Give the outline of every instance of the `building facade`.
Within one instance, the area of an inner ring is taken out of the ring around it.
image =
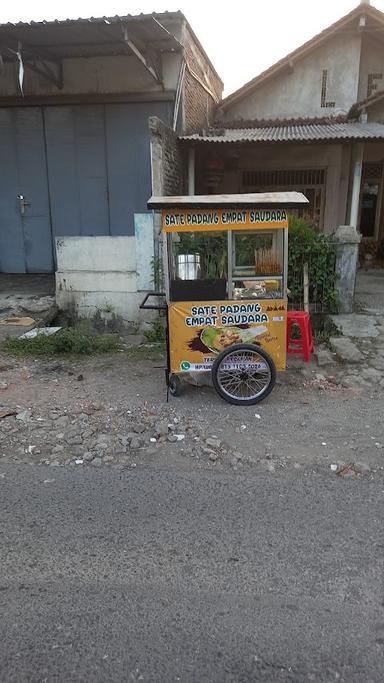
[[[363,1],[358,7],[324,31],[226,98],[218,105],[215,126],[209,130],[183,138],[183,145],[194,148],[196,192],[248,192],[297,189],[304,192],[310,201],[306,216],[323,231],[332,232],[341,224],[355,225],[365,237],[384,238],[383,200],[384,115],[384,14]]]
[[[55,240],[72,237],[134,236],[135,230],[134,214],[146,212],[146,202],[152,191],[152,180],[149,117],[158,117],[171,129],[181,134],[209,125],[211,114],[221,98],[222,83],[199,41],[183,15],[172,13],[54,22],[37,22],[0,25],[0,53],[3,59],[0,74],[0,272],[12,273],[55,272],[57,264]]]

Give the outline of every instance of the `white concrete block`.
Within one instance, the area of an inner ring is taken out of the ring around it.
[[[68,236],[68,237],[56,237],[57,271],[136,271],[136,263],[135,236]]]
[[[96,313],[100,313],[103,318],[107,317],[113,314],[121,316],[126,323],[132,322],[139,323],[153,319],[151,312],[140,311],[139,306],[143,298],[143,293],[109,292],[77,292],[64,290],[58,292],[56,298],[59,308],[64,310],[73,308],[81,318],[92,318]]]
[[[69,271],[65,272],[56,272],[56,291],[93,292],[103,292],[107,293],[112,292],[137,292],[137,283],[136,272],[125,272],[105,271],[101,272],[95,271]]]

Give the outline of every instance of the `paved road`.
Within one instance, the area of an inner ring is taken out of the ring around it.
[[[27,466],[3,465],[0,469],[1,562],[0,567],[0,679],[2,683],[131,681],[240,682],[259,681],[381,683],[384,679],[383,503],[384,487],[382,478],[341,480],[331,474],[291,473],[251,476],[197,472],[186,473],[145,470],[119,473],[111,470],[59,469]]]

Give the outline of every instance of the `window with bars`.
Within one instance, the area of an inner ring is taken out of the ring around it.
[[[295,215],[306,218],[319,227],[322,225],[322,218],[324,197],[325,169],[284,169],[276,170],[264,169],[262,170],[244,170],[242,174],[242,184],[243,190],[247,192],[256,191],[280,191],[295,190],[303,192],[310,203],[301,209],[297,209],[292,211]]]
[[[372,179],[380,179],[382,176],[382,164],[380,163],[364,163],[363,166],[363,178],[367,180]]]
[[[286,185],[286,186],[323,185],[325,180],[325,169],[293,169],[273,170],[265,169],[263,170],[250,170],[243,171],[242,181],[243,187]]]
[[[322,71],[321,92],[321,107],[324,108],[334,108],[336,103],[334,102],[336,101],[328,101],[327,98],[327,91],[328,75],[328,71],[329,70],[325,69]]]

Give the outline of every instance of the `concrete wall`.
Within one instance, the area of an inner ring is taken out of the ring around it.
[[[384,123],[384,101],[381,100],[367,108],[368,122],[377,122]]]
[[[362,44],[360,70],[360,78],[358,96],[359,101],[365,100],[369,95],[384,88],[384,52],[382,43],[370,36],[363,39]],[[382,77],[375,77],[372,82],[373,88],[369,91],[369,74]]]
[[[278,75],[272,78],[242,99],[236,102],[225,111],[224,120],[251,119],[274,119],[304,117],[322,117],[348,112],[353,103],[357,101],[360,55],[360,36],[346,34],[330,38],[325,44],[293,64]],[[321,95],[323,70],[328,70],[327,93],[326,100],[335,104],[331,107],[321,107]]]
[[[150,117],[149,122],[149,127],[151,135],[151,157],[152,179],[152,190],[154,195],[163,196],[180,195],[184,193],[185,189],[185,176],[184,161],[179,140],[176,134],[173,130],[157,117]]]
[[[324,191],[325,203],[323,213],[323,222],[320,227],[327,232],[333,232],[340,224],[345,222],[345,216],[348,190],[350,157],[348,146],[336,145],[279,145],[242,146],[235,168],[230,171],[231,152],[225,150],[225,145],[216,145],[216,152],[224,155],[224,162],[225,168],[222,183],[217,189],[217,193],[233,193],[246,191],[242,185],[242,177],[243,171],[298,169],[324,169],[326,178]],[[204,160],[199,156],[197,163],[197,193],[204,193]],[[284,189],[302,189],[288,187]],[[266,188],[254,188],[259,191]],[[208,153],[211,148],[208,144]]]
[[[153,216],[149,214],[135,214],[135,236],[127,236],[57,237],[56,242],[57,268],[56,277],[56,301],[61,310],[74,310],[82,318],[90,318],[99,312],[103,318],[109,318],[112,313],[123,318],[125,324],[138,323],[148,319],[148,315],[139,312],[139,305],[146,291],[152,290],[151,275],[151,261],[153,257]]]

